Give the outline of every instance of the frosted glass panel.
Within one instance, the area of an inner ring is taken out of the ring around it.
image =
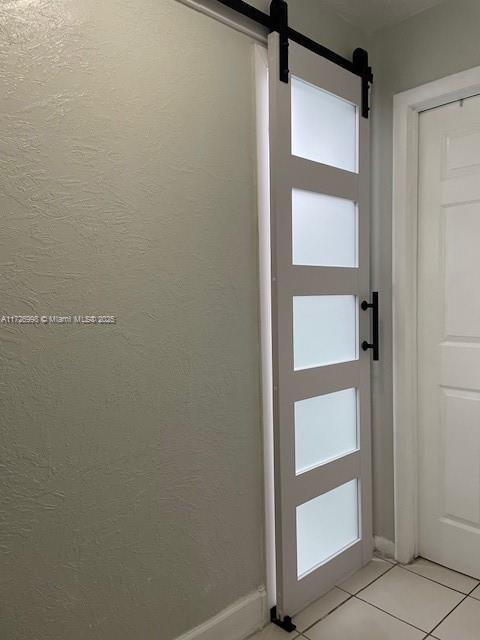
[[[293,264],[306,265],[352,267],[357,267],[357,211],[355,203],[350,200],[302,190],[294,189],[292,193],[292,242]]]
[[[301,505],[296,510],[297,538],[297,574],[299,578],[310,572],[330,559],[359,539],[358,495],[357,480],[355,479]]]
[[[357,110],[356,106],[315,86],[293,77],[291,92],[292,130],[292,154],[311,160],[357,173]]]
[[[353,360],[357,359],[356,316],[356,297],[351,295],[322,295],[318,296],[299,296],[293,297],[293,316],[294,366],[295,370],[304,369]]]
[[[295,431],[295,451],[296,473],[299,474],[328,461],[351,452],[357,449],[357,404],[356,389],[352,388],[295,402],[294,407]]]

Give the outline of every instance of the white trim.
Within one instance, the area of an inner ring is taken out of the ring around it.
[[[480,93],[480,66],[398,94],[394,96],[393,153],[393,219],[392,223],[393,243],[393,395],[394,429],[395,515],[395,558],[403,563],[409,563],[417,554],[418,449],[417,440],[417,195],[418,169],[418,120],[419,112]]]
[[[380,554],[386,558],[395,558],[395,543],[392,541],[387,539],[380,536],[374,536],[374,549],[380,553]]]
[[[257,190],[258,212],[260,299],[262,373],[264,485],[265,517],[266,581],[268,607],[271,608],[276,605],[275,508],[274,471],[273,404],[272,357],[271,277],[270,212],[269,122],[269,97],[268,60],[267,51],[263,46],[256,44],[254,48],[256,115]]]
[[[267,622],[266,595],[265,589],[262,587],[257,591],[239,600],[206,622],[177,638],[177,640],[243,640],[265,626]]]
[[[231,28],[252,38],[265,45],[267,42],[267,29],[259,25],[240,14],[224,6],[210,0],[176,0],[179,2],[193,9],[198,12],[214,19]]]

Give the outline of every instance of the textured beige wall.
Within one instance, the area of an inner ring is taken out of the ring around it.
[[[1,388],[0,449],[0,637],[10,640],[172,640],[264,583],[262,471],[259,371],[258,275],[255,186],[252,40],[171,0],[10,0],[0,3],[0,118],[1,312],[12,314],[115,314],[117,326],[56,326],[0,327]],[[361,41],[360,34],[334,16],[318,12],[305,0],[291,7],[294,24],[348,55]]]
[[[391,262],[392,256],[391,237],[392,183],[392,116],[393,94],[480,64],[480,42],[479,38],[480,4],[477,0],[451,0],[373,36],[372,47],[375,77],[373,121],[373,186],[372,263],[373,267],[372,284],[382,292],[381,327],[383,356],[380,363],[374,367],[374,495],[375,533],[394,540],[392,388],[392,365]]]
[[[204,620],[263,583],[262,489],[257,292],[257,262],[252,85],[250,40],[172,1],[139,0],[16,0],[0,6],[1,38],[1,311],[11,313],[110,313],[119,317],[116,327],[71,326],[1,327],[1,519],[0,637],[6,640],[170,639]]]

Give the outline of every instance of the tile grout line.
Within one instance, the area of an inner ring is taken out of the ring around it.
[[[324,616],[308,627],[302,632],[302,635],[312,629],[313,626],[324,620],[334,612],[351,600],[356,599],[363,603],[371,606],[391,617],[411,627],[424,633],[429,633],[424,630],[394,615],[358,597],[358,594],[365,589],[376,582],[392,570],[397,565],[393,565],[379,576],[369,583],[355,594],[350,594],[339,587],[335,587],[350,596],[346,600]]]
[[[478,585],[477,585],[467,594],[465,596],[443,619],[429,632],[429,637],[433,634],[446,619],[464,602],[469,598],[471,593],[476,590]]]
[[[340,586],[335,587],[339,589],[343,592],[347,593],[351,596],[354,597],[359,593],[373,584],[381,578],[390,572],[397,565],[393,565],[387,569],[381,574],[375,578],[370,582],[359,590],[354,594],[351,594]],[[364,565],[367,566],[369,565]]]
[[[346,600],[345,600],[322,617],[314,622],[301,632],[302,634],[310,630],[314,626],[320,622],[324,620],[330,615],[348,602],[353,598],[355,598],[355,594],[351,594],[337,585],[331,589],[336,588],[349,596]],[[388,563],[393,565],[388,569],[357,592],[358,593],[372,584],[378,580],[392,570],[397,564]],[[389,561],[384,560],[385,563]]]
[[[447,589],[449,589],[463,596],[468,595],[474,591],[480,584],[475,587],[467,594],[459,590],[446,585],[445,584],[433,579],[418,573],[407,568],[409,566],[398,563],[395,566],[419,577],[439,585]],[[362,591],[371,585],[367,585],[367,587],[362,588],[361,591]],[[384,575],[390,571],[389,569],[385,574]],[[469,575],[465,577],[470,577]]]
[[[480,583],[473,588],[473,590],[466,594],[462,591],[446,585],[445,584],[424,575],[416,572],[408,568],[409,565],[403,565],[399,564],[395,565],[413,574],[426,579],[434,583],[449,589],[456,592],[462,595],[468,595],[474,591],[480,584]],[[464,573],[460,575],[465,575]],[[470,577],[469,575],[465,577]],[[440,566],[442,565],[437,565]]]
[[[351,594],[340,586],[336,585],[331,589],[336,588],[349,596],[349,597],[322,617],[314,622],[301,632],[299,637],[309,640],[304,634],[309,631],[316,625],[328,617],[344,605],[354,598],[361,602],[371,606],[397,620],[415,629],[427,634],[424,638],[424,640],[434,636],[431,635],[455,609],[461,605],[480,585],[480,583],[474,586],[467,594],[409,569],[405,566],[397,562],[390,562],[382,558],[378,558],[392,565],[385,571],[363,587],[355,594]],[[411,623],[404,620],[359,597],[359,594],[389,573],[394,567],[398,567],[427,580],[461,595],[464,596],[460,602],[429,632],[416,626]],[[470,578],[472,577],[465,574],[460,574]]]
[[[416,575],[421,578],[423,578],[461,595],[464,596],[456,606],[452,608],[447,615],[442,618],[432,630],[428,632],[427,631],[416,626],[411,623],[404,620],[359,597],[359,594],[371,585],[368,585],[359,591],[355,596],[361,601],[372,606],[398,620],[405,623],[414,628],[427,634],[424,640],[430,637],[430,634],[434,632],[451,613],[470,596],[471,593],[476,590],[479,585],[474,587],[466,594],[436,581],[404,568],[401,564],[397,563],[398,567]],[[370,584],[372,584],[392,570],[390,569]]]
[[[415,558],[415,560],[421,559],[431,564],[447,570],[447,571],[452,572],[480,583],[480,579],[475,578],[472,576],[462,572],[451,569],[448,567],[444,565],[435,562],[423,556],[420,555]],[[408,565],[403,565],[406,566],[410,566],[414,563],[413,562]]]
[[[403,619],[383,609],[378,606],[367,601],[357,596],[353,596],[361,602],[371,606],[391,617],[425,634],[429,634],[426,630],[422,629]],[[427,637],[429,636],[424,636]]]
[[[315,625],[324,620],[334,612],[336,611],[345,604],[355,597],[351,594],[349,594],[345,591],[341,589],[342,593],[346,593],[349,597],[347,598],[342,602],[327,613],[314,622],[301,632],[302,635],[314,627]],[[337,587],[333,587],[332,590],[335,588],[339,588]]]

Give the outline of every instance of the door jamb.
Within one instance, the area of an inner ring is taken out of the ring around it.
[[[255,80],[257,189],[258,217],[259,264],[261,341],[261,356],[262,360],[261,371],[262,381],[263,435],[264,495],[265,523],[265,559],[267,603],[268,611],[277,605],[276,579],[275,505],[273,411],[272,346],[271,289],[270,202],[269,121],[269,104],[268,57],[266,47],[255,43],[253,57]]]
[[[398,561],[408,564],[418,553],[418,439],[417,368],[417,279],[418,163],[418,133],[420,112],[458,100],[480,94],[480,67],[476,67],[394,95],[393,154],[392,251],[393,273],[393,410],[394,444],[395,510],[395,556]]]

